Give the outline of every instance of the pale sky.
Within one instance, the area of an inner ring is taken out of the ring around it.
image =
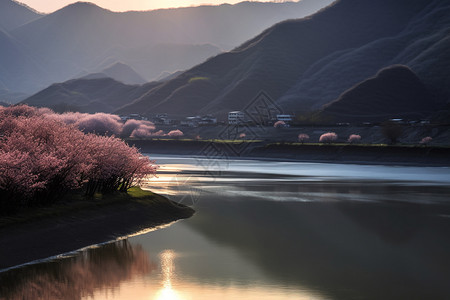
[[[92,1],[85,0],[85,2],[91,2],[101,7],[114,11],[143,10],[148,10],[162,8],[178,7],[197,6],[203,4],[212,4],[217,5],[223,3],[228,3],[233,4],[244,0],[169,0],[90,0]],[[47,13],[52,12],[77,1],[71,0],[17,0],[40,12]],[[265,0],[258,0],[261,2],[281,2],[283,1]]]

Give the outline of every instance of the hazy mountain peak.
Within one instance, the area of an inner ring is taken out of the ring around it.
[[[121,62],[117,62],[103,70],[102,72],[110,77],[115,79],[126,84],[142,84],[146,82],[146,80],[130,66]]]
[[[32,21],[41,17],[42,15],[33,9],[29,7],[24,4],[11,0],[0,0],[0,27],[7,31],[9,31],[22,25]]]
[[[108,10],[103,8],[93,3],[89,2],[80,1],[68,5],[60,9],[59,11],[64,11],[77,12],[84,13],[90,11],[110,11]]]

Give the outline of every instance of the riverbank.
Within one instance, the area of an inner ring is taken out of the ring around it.
[[[336,163],[373,164],[394,165],[437,166],[450,166],[450,147],[422,146],[396,145],[372,145],[330,144],[273,143],[262,141],[250,141],[188,140],[145,140],[129,140],[128,143],[137,147],[144,153],[195,156],[214,159],[240,158],[251,159],[261,159],[287,161],[321,162]]]
[[[134,189],[130,193],[109,199],[105,196],[89,200],[78,201],[74,203],[64,203],[48,208],[43,208],[25,212],[11,217],[0,218],[0,270],[42,259],[77,250],[85,247],[110,241],[139,232],[145,229],[155,228],[193,215],[194,210],[190,208],[173,202],[162,196],[138,189]]]

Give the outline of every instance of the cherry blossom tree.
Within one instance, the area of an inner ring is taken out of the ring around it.
[[[130,137],[147,137],[152,136],[155,130],[155,127],[153,123],[149,121],[142,120],[138,120],[130,119],[125,122],[122,128],[122,131],[121,136],[125,138]]]
[[[173,130],[168,133],[167,135],[170,137],[180,137],[184,135],[185,134],[181,131],[177,129],[178,130]]]
[[[336,133],[332,132],[328,132],[321,135],[319,139],[319,142],[324,143],[329,143],[327,144],[334,142],[332,141],[336,141],[338,137]]]
[[[353,134],[349,136],[348,141],[349,143],[353,144],[359,142],[361,140],[361,136],[356,134]]]
[[[101,135],[119,135],[122,129],[122,125],[121,120],[119,116],[110,114],[102,113],[98,113],[94,114],[84,114],[82,118],[76,122],[77,127],[84,132],[91,133],[95,133]]]
[[[427,136],[428,137],[424,137],[420,142],[420,144],[425,145],[427,145],[432,142],[433,139],[431,137]]]
[[[309,135],[307,134],[299,134],[298,137],[298,141],[302,144],[310,139]]]
[[[0,207],[16,207],[26,205],[47,204],[58,200],[68,191],[78,189],[84,190],[86,195],[92,195],[96,192],[107,193],[117,191],[125,191],[142,179],[154,175],[158,166],[147,157],[142,156],[136,148],[130,147],[122,140],[109,136],[102,136],[84,133],[78,129],[79,115],[57,115],[49,110],[33,108],[25,106],[14,106],[7,108],[0,107]],[[97,115],[98,119],[117,120],[108,116]],[[75,120],[69,125],[62,120]]]
[[[286,123],[283,121],[278,121],[274,123],[274,128],[282,128],[286,126]]]

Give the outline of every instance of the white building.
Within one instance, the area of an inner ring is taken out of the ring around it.
[[[290,123],[294,120],[295,116],[294,115],[280,114],[278,115],[277,116],[277,121],[282,121],[286,123]]]
[[[233,111],[228,113],[228,124],[242,124],[246,121],[245,117],[245,113],[241,111]]]

